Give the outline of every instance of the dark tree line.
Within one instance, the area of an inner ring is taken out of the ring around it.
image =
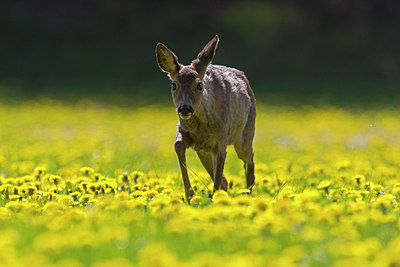
[[[238,67],[246,71],[257,94],[273,94],[317,96],[322,94],[338,98],[345,94],[351,97],[367,96],[372,97],[383,92],[390,98],[397,97],[400,69],[400,36],[397,32],[400,28],[400,2],[393,0],[326,0],[322,1],[302,0],[238,1],[221,0],[169,1],[90,0],[56,1],[3,0],[0,4],[0,47],[2,62],[0,85],[4,88],[12,88],[21,93],[35,94],[80,91],[84,94],[135,93],[164,92],[165,78],[159,72],[154,61],[154,48],[157,41],[162,41],[178,54],[182,62],[189,63],[203,45],[217,33],[222,39],[214,62]]]

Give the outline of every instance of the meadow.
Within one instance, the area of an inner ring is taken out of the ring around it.
[[[122,107],[83,101],[73,104],[47,100],[38,100],[0,106],[0,265],[7,266],[319,266],[400,266],[400,222],[399,218],[400,182],[400,110],[388,109],[345,109],[333,107],[286,107],[258,104],[255,143],[256,185],[251,193],[244,189],[244,171],[232,148],[229,148],[225,171],[229,184],[229,192],[217,191],[212,199],[208,197],[213,184],[193,151],[187,153],[189,175],[196,193],[190,204],[185,202],[179,166],[173,147],[177,121],[173,106]]]

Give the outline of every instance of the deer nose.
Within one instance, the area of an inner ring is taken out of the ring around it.
[[[191,107],[193,106],[187,105],[181,105],[180,107],[179,105],[178,111],[177,109],[179,115],[184,117],[190,117],[194,111],[195,110]]]

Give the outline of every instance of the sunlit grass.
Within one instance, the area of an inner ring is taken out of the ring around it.
[[[196,194],[190,205],[185,202],[179,168],[173,147],[177,120],[173,106],[161,106],[122,108],[85,102],[75,105],[43,100],[8,106],[0,106],[0,262],[8,266],[25,266],[33,263],[43,266],[229,266],[325,266],[329,265],[346,266],[395,266],[400,264],[399,206],[400,190],[400,110],[354,111],[335,108],[297,108],[258,106],[255,144],[256,185],[251,195],[244,188],[244,171],[232,148],[229,148],[225,171],[230,187],[228,192],[218,191],[212,200],[208,197],[213,184],[193,152],[187,151],[189,174]]]

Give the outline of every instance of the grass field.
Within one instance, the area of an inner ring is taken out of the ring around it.
[[[123,108],[112,106],[104,106],[84,101],[74,105],[46,100],[0,106],[0,265],[11,266],[284,266],[400,266],[400,233],[399,207],[400,193],[400,110],[345,110],[331,107],[323,108],[301,107],[297,108],[258,106],[255,144],[256,185],[251,195],[245,190],[242,163],[237,159],[233,149],[229,148],[225,171],[230,187],[228,193],[217,191],[211,201],[207,196],[213,184],[193,152],[188,152],[189,174],[196,193],[190,205],[184,202],[183,186],[177,161],[173,147],[177,120],[173,105]]]

